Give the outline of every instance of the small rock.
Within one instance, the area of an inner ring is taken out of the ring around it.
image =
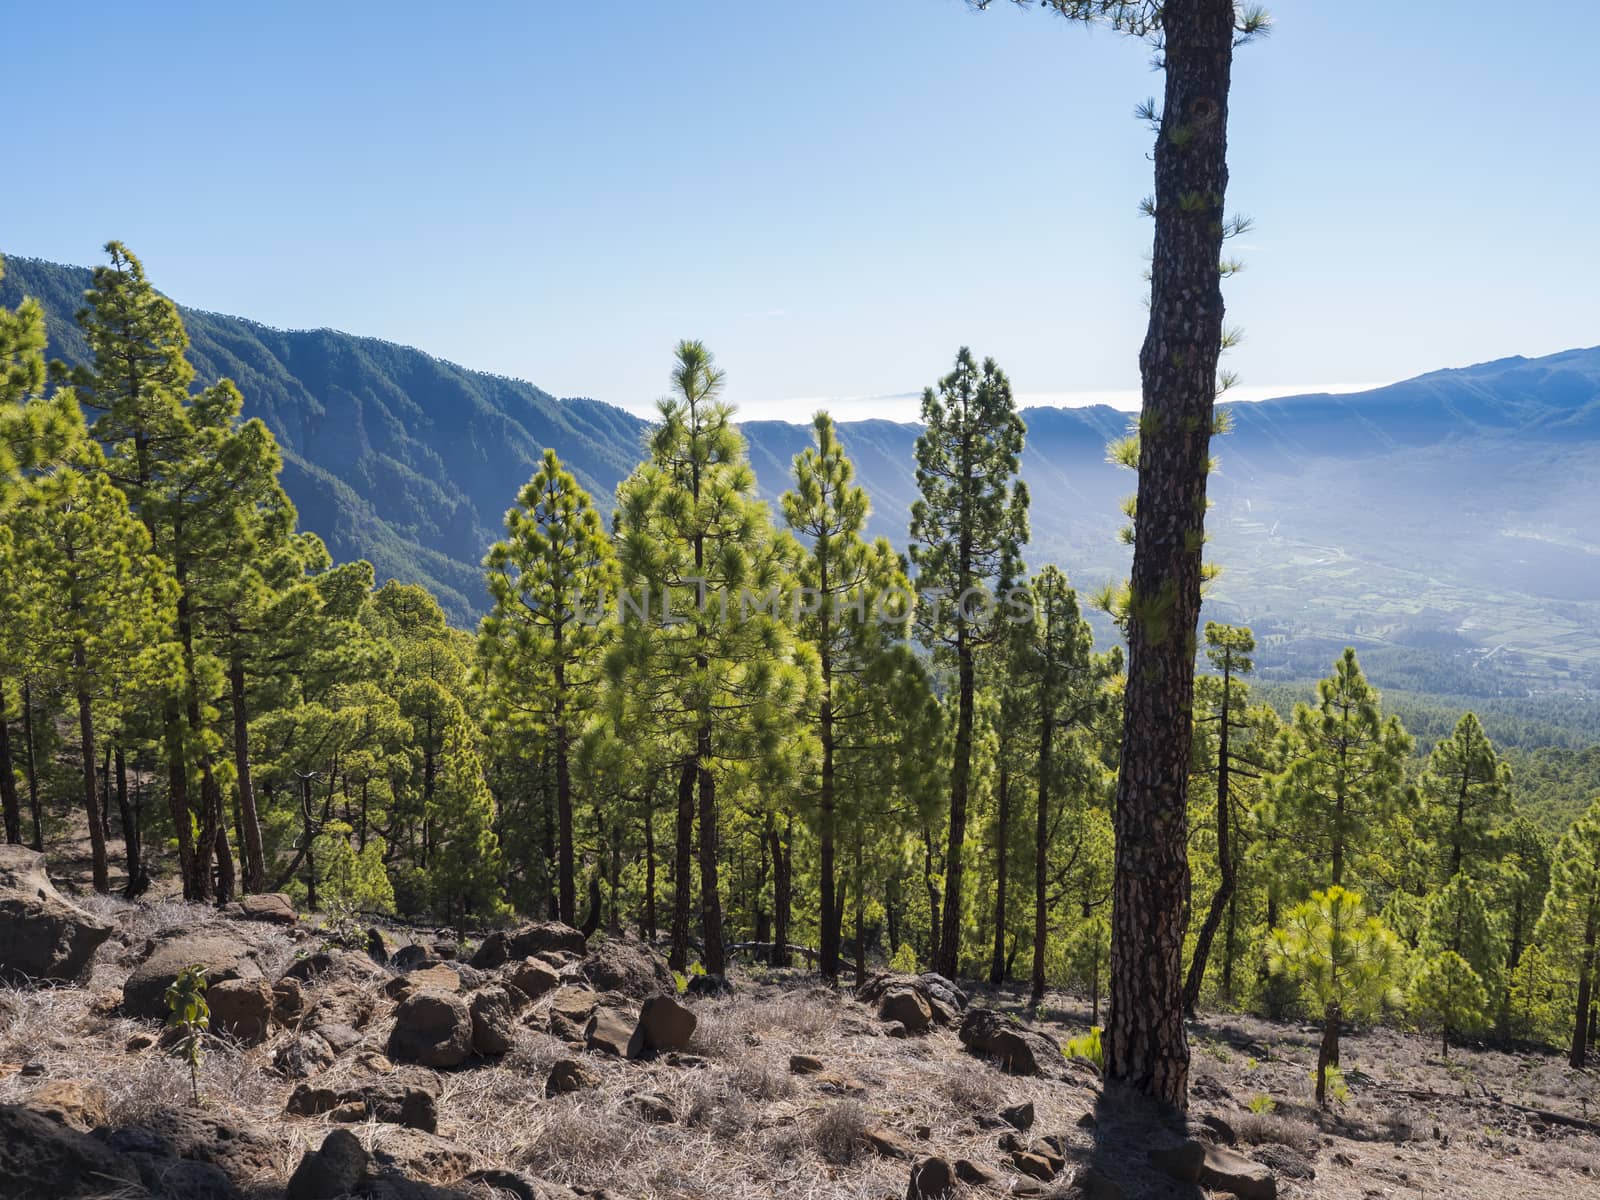
[[[318,1033],[306,1032],[279,1046],[273,1054],[274,1067],[283,1075],[290,1078],[306,1078],[330,1066],[336,1057],[331,1045]]]
[[[244,896],[240,902],[241,912],[243,919],[283,925],[295,925],[299,917],[290,898],[284,893],[260,893]]]
[[[954,1165],[954,1174],[963,1182],[976,1187],[985,1187],[996,1186],[1001,1182],[997,1173],[981,1165],[966,1159],[959,1159]]]
[[[166,990],[183,970],[195,965],[203,966],[208,989],[226,980],[260,980],[263,976],[257,960],[258,952],[234,936],[215,933],[181,933],[153,940],[144,960],[136,966],[123,985],[122,1006],[124,1013],[134,1017],[163,1019],[167,1016]]]
[[[560,985],[560,975],[547,964],[530,957],[507,968],[501,976],[504,983],[516,989],[530,1000],[536,1000]]]
[[[514,1002],[506,988],[496,986],[474,993],[470,1006],[473,1050],[480,1055],[495,1056],[503,1054],[511,1049],[516,1026]]]
[[[370,959],[376,964],[382,966],[388,965],[389,957],[386,943],[382,933],[374,927],[368,929],[366,936],[366,951]]]
[[[602,942],[590,952],[582,968],[582,975],[596,992],[615,992],[640,1001],[656,994],[675,993],[675,982],[666,961],[652,949],[636,939],[611,937]]]
[[[645,1051],[679,1050],[687,1048],[699,1021],[693,1012],[668,995],[659,994],[650,997],[643,1002],[638,1022],[642,1037],[642,1046]]]
[[[128,1053],[135,1053],[148,1049],[156,1044],[157,1038],[153,1034],[141,1032],[131,1035],[125,1044],[125,1048]]]
[[[389,965],[397,971],[408,972],[432,964],[436,961],[426,947],[415,943],[408,943],[394,951],[389,960]]]
[[[1028,1151],[1016,1151],[1011,1154],[1011,1162],[1023,1174],[1042,1181],[1048,1181],[1054,1178],[1060,1168],[1044,1156]]]
[[[467,1058],[472,1049],[473,1023],[469,1007],[457,996],[439,991],[421,991],[406,997],[396,1009],[396,1022],[388,1044],[388,1057],[398,1061],[411,1061],[427,1067],[446,1068],[457,1066]]]
[[[1019,1131],[1025,1131],[1031,1128],[1035,1120],[1035,1108],[1032,1100],[1023,1103],[1007,1107],[1000,1110],[999,1115],[1004,1121]]]
[[[659,1124],[675,1123],[676,1115],[669,1101],[657,1093],[640,1093],[629,1098],[628,1106],[647,1122]]]
[[[349,1130],[337,1129],[330,1132],[324,1140],[320,1149],[307,1152],[291,1177],[285,1194],[286,1200],[336,1200],[354,1193],[367,1173],[368,1156],[358,1139]]]
[[[886,989],[879,1003],[878,1018],[886,1022],[899,1022],[909,1034],[922,1034],[932,1026],[932,1010],[926,998],[912,987],[898,986]]]
[[[940,1157],[929,1157],[918,1161],[912,1166],[905,1200],[945,1200],[954,1192],[955,1178],[950,1162]]]
[[[960,1040],[971,1051],[994,1058],[1007,1073],[1022,1075],[1040,1075],[1053,1078],[1060,1078],[1067,1071],[1060,1047],[1053,1037],[1010,1020],[994,1010],[974,1007],[968,1009],[962,1019],[959,1031]]]
[[[289,976],[278,980],[272,987],[272,1016],[281,1025],[287,1028],[295,1028],[307,1012],[307,1001],[300,981]]]
[[[875,1153],[883,1157],[909,1160],[912,1156],[912,1150],[905,1142],[892,1132],[881,1128],[869,1128],[863,1135],[866,1141]]]
[[[44,856],[21,845],[0,845],[0,951],[0,978],[15,982],[48,981],[73,983],[85,974],[96,949],[113,934],[113,926],[74,904],[59,893],[49,879]]]
[[[803,1075],[816,1074],[824,1071],[824,1063],[820,1059],[813,1056],[801,1054],[794,1054],[789,1057],[789,1070],[791,1074]]]
[[[104,1088],[97,1084],[70,1080],[59,1080],[46,1083],[33,1090],[27,1098],[27,1106],[69,1127],[87,1132],[107,1123],[108,1098]]]
[[[597,1008],[585,1027],[584,1042],[588,1048],[629,1059],[639,1059],[643,1049],[643,1035],[638,1021],[631,1021],[613,1009]]]
[[[0,1105],[0,1194],[32,1200],[60,1200],[121,1194],[138,1195],[139,1171],[128,1157],[96,1139],[19,1105]]]
[[[1199,1179],[1201,1185],[1214,1191],[1224,1192],[1246,1200],[1277,1200],[1277,1179],[1269,1167],[1223,1147],[1206,1147]]]
[[[568,1058],[559,1060],[553,1064],[547,1077],[545,1092],[546,1099],[561,1094],[565,1094],[592,1087],[598,1083],[598,1078],[580,1061]]]
[[[1075,1123],[1078,1128],[1089,1130],[1096,1129],[1098,1122],[1096,1116],[1091,1112],[1085,1112],[1079,1117]]]
[[[884,1026],[883,1033],[890,1038],[901,1039],[909,1038],[910,1034],[907,1028],[903,1023],[896,1021]]]
[[[266,1041],[274,1009],[275,994],[263,978],[219,981],[206,989],[206,999],[210,1012],[210,1030],[225,1035],[245,1046],[254,1046]]]
[[[433,1180],[457,1179],[472,1166],[472,1155],[466,1148],[455,1142],[423,1131],[388,1125],[374,1141],[372,1157],[375,1164],[412,1176]]]
[[[30,1060],[22,1065],[18,1073],[24,1077],[40,1077],[47,1074],[47,1069],[44,1063],[37,1060]]]
[[[1206,1155],[1206,1147],[1197,1141],[1187,1140],[1176,1145],[1152,1150],[1147,1155],[1152,1166],[1180,1182],[1198,1183]]]

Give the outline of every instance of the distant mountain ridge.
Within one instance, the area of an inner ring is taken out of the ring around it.
[[[1208,602],[1211,617],[1251,623],[1263,637],[1263,662],[1316,672],[1325,647],[1349,641],[1403,658],[1415,651],[1460,672],[1459,688],[1494,694],[1548,680],[1557,688],[1600,688],[1600,347],[1443,370],[1368,392],[1229,404],[1233,431],[1215,445],[1221,468],[1212,482],[1211,555],[1226,568]],[[558,399],[529,383],[463,368],[409,347],[328,330],[283,331],[241,318],[183,309],[200,380],[229,376],[284,446],[285,482],[306,527],[322,535],[339,558],[367,557],[380,573],[429,585],[455,619],[469,622],[483,603],[479,561],[545,446],[553,446],[603,507],[643,453],[648,421],[590,399]],[[1126,431],[1129,414],[1101,407],[1028,409],[1024,471],[1032,492],[1033,562],[1058,561],[1086,588],[1114,579],[1127,570],[1118,505],[1136,481],[1104,460],[1106,444]],[[915,424],[870,420],[841,423],[841,435],[874,502],[872,529],[903,545],[914,481]],[[52,355],[77,362],[86,350],[73,318],[90,272],[27,258],[7,258],[0,305],[35,295],[48,313]],[[751,420],[742,425],[762,491],[773,498],[786,486],[793,456],[809,442],[806,425]]]

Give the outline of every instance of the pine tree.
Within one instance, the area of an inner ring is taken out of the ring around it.
[[[896,554],[884,538],[869,544],[862,535],[870,509],[865,491],[853,483],[854,467],[837,437],[833,421],[825,412],[813,417],[814,444],[794,459],[794,486],[779,500],[788,527],[806,542],[794,574],[803,602],[797,606],[797,634],[816,652],[820,681],[816,707],[805,715],[815,728],[820,752],[816,782],[819,919],[819,970],[830,981],[838,976],[842,917],[838,909],[835,855],[841,793],[859,794],[859,780],[849,777],[869,767],[870,751],[886,742],[862,727],[887,716],[863,678],[893,643],[893,634],[908,625],[913,615],[911,591]]]
[[[1560,972],[1563,978],[1576,984],[1569,1063],[1577,1070],[1585,1066],[1595,994],[1594,981],[1600,966],[1600,798],[1596,799],[1560,840],[1552,860],[1551,885],[1534,936],[1552,968]]]
[[[910,555],[922,595],[934,598],[918,608],[916,625],[920,638],[954,668],[956,705],[939,955],[933,969],[952,977],[959,973],[963,888],[963,858],[971,777],[977,654],[1003,631],[1011,586],[1019,581],[1021,548],[1027,539],[1028,492],[1017,476],[1026,428],[1016,412],[1009,381],[992,358],[979,365],[965,346],[957,354],[954,370],[922,395],[923,432],[916,444],[918,499],[911,510]]]
[[[1439,850],[1439,880],[1446,881],[1463,872],[1475,877],[1494,854],[1494,833],[1511,815],[1509,766],[1500,761],[1477,716],[1469,711],[1461,718],[1452,735],[1435,745],[1420,781],[1425,829]]]
[[[618,571],[611,544],[591,500],[551,450],[546,450],[541,466],[505,516],[506,538],[491,549],[485,564],[493,607],[479,631],[479,655],[488,687],[491,720],[546,736],[554,762],[558,823],[558,915],[566,924],[577,925],[570,760],[574,739],[596,707],[600,660],[609,627],[600,622],[615,595]]]
[[[1255,638],[1250,629],[1209,622],[1205,628],[1206,656],[1216,675],[1204,677],[1197,683],[1197,722],[1214,738],[1214,756],[1211,764],[1218,882],[1197,936],[1183,993],[1185,1010],[1192,1014],[1199,999],[1213,942],[1237,890],[1236,826],[1241,816],[1234,789],[1234,776],[1258,777],[1264,769],[1251,736],[1259,727],[1250,717],[1248,684],[1243,679],[1254,670]]]
[[[697,817],[704,970],[719,975],[725,968],[717,790],[718,776],[752,763],[794,754],[802,747],[781,737],[807,688],[779,609],[787,571],[732,418],[732,409],[719,399],[725,377],[701,342],[683,341],[677,348],[670,396],[660,403],[661,420],[651,437],[650,458],[619,486],[615,524],[622,583],[618,640],[607,660],[611,718],[619,727],[647,731],[676,761],[677,792],[672,965],[679,971],[687,969],[691,847]]]
[[[44,671],[75,699],[84,808],[90,837],[94,888],[103,893],[110,888],[105,830],[96,778],[96,704],[112,703],[119,693],[169,684],[177,666],[170,652],[176,589],[172,578],[149,552],[148,535],[130,514],[122,493],[104,476],[99,448],[86,442],[77,453],[77,464],[31,483],[6,522],[8,535],[0,544],[0,576],[20,581],[17,597],[24,636]]]
[[[1383,717],[1380,694],[1365,679],[1353,650],[1346,649],[1331,676],[1319,682],[1317,706],[1297,705],[1288,732],[1287,769],[1273,786],[1273,813],[1278,854],[1296,865],[1285,870],[1307,881],[1343,886],[1353,866],[1358,867],[1382,819],[1404,801],[1404,770],[1413,743],[1396,717]]]
[[[1451,950],[1442,950],[1425,962],[1412,982],[1409,999],[1412,1009],[1440,1030],[1443,1056],[1448,1059],[1451,1032],[1470,1032],[1480,1027],[1489,1005],[1488,993],[1480,976],[1462,956]]]
[[[106,468],[148,533],[151,545],[178,583],[178,634],[184,660],[184,688],[164,702],[163,725],[172,818],[178,837],[186,898],[198,900],[212,896],[211,864],[214,852],[223,871],[219,890],[228,892],[231,866],[213,757],[220,740],[206,725],[208,673],[196,636],[198,600],[190,577],[211,561],[217,522],[224,518],[230,477],[219,455],[240,409],[237,390],[227,380],[194,397],[189,394],[195,373],[186,358],[188,339],[175,305],[152,287],[139,260],[118,241],[106,244],[110,265],[96,268],[78,320],[94,360],[74,370],[71,377],[83,407],[99,414],[90,430],[97,441],[112,448]],[[189,773],[192,759],[202,786],[199,806],[191,802]]]
[[[1460,956],[1490,994],[1498,994],[1502,985],[1505,945],[1480,888],[1466,874],[1458,874],[1428,899],[1426,918],[1420,934],[1419,948],[1423,955],[1434,959],[1446,952]]]
[[[1377,918],[1365,915],[1361,897],[1336,885],[1315,893],[1288,913],[1283,926],[1270,931],[1268,949],[1270,966],[1293,981],[1324,1023],[1316,1070],[1316,1101],[1320,1108],[1327,1105],[1327,1068],[1339,1062],[1340,1022],[1370,1014],[1391,997],[1403,954],[1398,938]]]
[[[1021,685],[1030,696],[1030,717],[1035,723],[1032,960],[1029,1003],[1042,1004],[1046,981],[1050,902],[1049,894],[1051,846],[1060,834],[1067,809],[1055,807],[1059,796],[1089,758],[1082,743],[1100,738],[1117,705],[1122,659],[1119,649],[1100,656],[1093,652],[1093,634],[1064,572],[1049,564],[1030,582],[1031,621],[1016,626],[1024,641],[1014,667]]]

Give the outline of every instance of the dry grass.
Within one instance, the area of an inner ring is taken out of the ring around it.
[[[640,1200],[768,1200],[876,1200],[905,1194],[908,1163],[877,1156],[864,1135],[885,1128],[920,1152],[969,1159],[1006,1173],[992,1118],[1002,1107],[1032,1100],[1038,1115],[1031,1136],[1062,1134],[1074,1159],[1094,1161],[1122,1182],[1129,1196],[1178,1195],[1142,1167],[1150,1133],[1131,1101],[1088,1085],[1009,1077],[963,1051],[952,1030],[904,1041],[883,1036],[871,1010],[840,993],[788,974],[770,981],[743,982],[735,996],[690,1001],[700,1020],[691,1049],[703,1062],[682,1066],[585,1056],[598,1081],[593,1088],[547,1100],[542,1089],[550,1066],[576,1049],[542,1031],[543,1005],[536,1005],[504,1058],[438,1075],[440,1134],[470,1150],[478,1165],[514,1167],[566,1184],[609,1189]],[[1450,1071],[1430,1061],[1420,1042],[1384,1031],[1348,1039],[1345,1057],[1352,1101],[1332,1119],[1309,1112],[1309,1036],[1300,1028],[1229,1016],[1198,1033],[1196,1112],[1215,1111],[1235,1127],[1244,1153],[1295,1155],[1315,1164],[1316,1179],[1281,1179],[1280,1195],[1301,1199],[1358,1195],[1372,1187],[1510,1199],[1591,1197],[1600,1165],[1600,1139],[1559,1128],[1519,1155],[1503,1113],[1475,1100],[1480,1082],[1518,1103],[1578,1114],[1594,1094],[1595,1078],[1566,1071],[1554,1057],[1463,1052]],[[128,1052],[128,1038],[157,1027],[116,1017],[114,1001],[142,939],[165,928],[222,925],[215,912],[171,901],[144,906],[90,899],[120,932],[99,954],[88,987],[0,993],[0,1101],[22,1097],[39,1082],[15,1073],[22,1061],[41,1061],[51,1078],[89,1078],[106,1087],[113,1123],[132,1123],[187,1102],[187,1069],[157,1048]],[[218,1042],[209,1047],[200,1086],[210,1112],[280,1139],[284,1173],[331,1128],[328,1118],[294,1119],[282,1113],[292,1082],[269,1069],[277,1042],[247,1050]],[[260,947],[264,964],[279,969],[311,945],[266,926],[225,926]],[[1046,1028],[1059,1033],[1086,1025],[1087,1008],[1068,997],[1052,996]],[[644,1121],[630,1101],[644,1092],[660,1095],[677,1115],[669,1125]],[[822,1074],[792,1076],[787,1059],[796,1052],[818,1057]],[[327,1075],[336,1084],[362,1071],[357,1054],[346,1054]],[[1279,1101],[1274,1114],[1245,1113],[1242,1102],[1259,1094]],[[353,1126],[368,1146],[394,1135],[392,1126]],[[380,1015],[365,1032],[368,1045],[382,1046],[388,1021]],[[1017,1008],[1018,997],[987,993],[983,1002]],[[1419,1104],[1405,1090],[1437,1090],[1439,1101]],[[1435,1126],[1451,1135],[1448,1152],[1432,1134]],[[1078,1124],[1089,1111],[1097,1115],[1097,1130]]]

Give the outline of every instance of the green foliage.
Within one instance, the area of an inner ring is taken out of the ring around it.
[[[1261,1094],[1252,1097],[1246,1105],[1249,1111],[1258,1115],[1265,1115],[1273,1113],[1278,1105],[1275,1099],[1269,1095]]]
[[[1482,1027],[1490,1010],[1489,995],[1479,974],[1460,954],[1446,948],[1426,960],[1412,981],[1409,996],[1409,1005],[1414,1013],[1441,1033],[1444,1054],[1448,1056],[1451,1032],[1473,1033]]]
[[[1403,961],[1403,950],[1396,936],[1376,917],[1366,915],[1361,896],[1337,886],[1313,894],[1287,913],[1283,926],[1271,931],[1268,941],[1269,963],[1274,971],[1280,972],[1297,983],[1307,1004],[1320,1015],[1331,1009],[1353,1019],[1371,1015],[1394,996],[1395,981]]]
[[[192,1103],[199,1105],[198,1076],[205,1052],[204,1039],[209,1026],[210,1012],[206,997],[206,973],[203,965],[192,965],[181,970],[163,996],[168,1009],[167,1026],[181,1032],[176,1049],[190,1069]]]
[[[1063,1049],[1064,1056],[1070,1059],[1076,1058],[1091,1062],[1098,1070],[1103,1072],[1105,1063],[1102,1042],[1102,1028],[1095,1026],[1084,1034],[1069,1039]]]

